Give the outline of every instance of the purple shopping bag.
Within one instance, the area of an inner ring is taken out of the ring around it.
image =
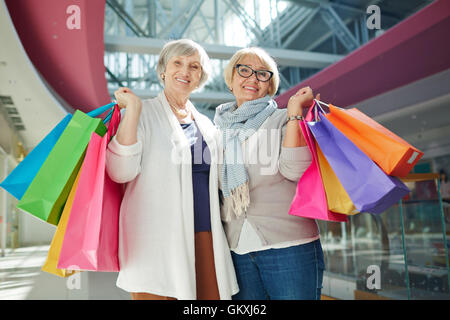
[[[389,176],[382,171],[372,160],[342,133],[321,113],[318,114],[318,121],[307,122],[309,127],[322,152],[357,209],[361,212],[377,213],[382,213],[391,206],[395,204],[407,194],[411,191],[397,178]]]
[[[300,179],[297,186],[296,193],[290,206],[289,214],[301,217],[316,219],[327,221],[342,222],[347,222],[348,220],[346,215],[329,211],[324,186],[321,177],[316,150],[314,142],[305,121],[301,121],[300,124],[303,136],[304,136],[308,147],[312,155],[312,161],[310,165],[303,174]]]

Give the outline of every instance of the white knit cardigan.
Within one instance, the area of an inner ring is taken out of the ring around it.
[[[156,98],[144,100],[138,128],[138,143],[128,146],[120,145],[114,137],[108,147],[106,159],[107,172],[114,181],[127,184],[120,212],[119,247],[120,272],[117,281],[117,286],[129,292],[144,292],[181,299],[196,299],[193,194],[191,156],[190,146],[178,121],[170,109],[165,95],[162,91]],[[217,148],[218,131],[207,117],[199,113],[189,101],[196,122],[210,150],[211,156],[211,166],[209,182],[211,223],[215,264],[220,299],[228,299],[239,290],[227,241],[221,222],[218,193]]]

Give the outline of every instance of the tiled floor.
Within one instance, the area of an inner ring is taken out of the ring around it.
[[[40,270],[46,258],[49,246],[37,246],[33,247],[18,248],[14,250],[7,249],[4,257],[0,257],[0,300],[24,300],[32,289],[35,278],[40,274]]]

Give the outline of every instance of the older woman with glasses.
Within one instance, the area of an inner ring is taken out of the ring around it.
[[[302,109],[311,106],[313,99],[312,90],[308,87],[300,89],[289,101],[287,109],[278,109],[276,102],[272,98],[278,90],[279,76],[276,63],[265,51],[259,48],[246,48],[235,53],[226,67],[224,74],[226,84],[235,97],[235,101],[217,106],[214,122],[221,129],[223,140],[223,165],[220,170],[220,185],[222,196],[221,214],[230,247],[240,290],[234,299],[320,299],[324,266],[323,255],[319,237],[319,231],[315,220],[288,215],[289,208],[295,194],[298,181],[312,159],[299,125],[298,120],[302,118]]]
[[[119,249],[120,272],[117,281],[117,286],[131,293],[133,299],[230,299],[238,290],[233,264],[220,217],[217,170],[213,169],[217,164],[217,130],[207,117],[199,113],[189,99],[191,92],[204,84],[210,73],[210,61],[203,48],[191,40],[183,39],[167,43],[161,51],[156,71],[165,89],[155,98],[142,101],[128,88],[120,88],[114,93],[120,108],[126,108],[117,133],[109,144],[107,152],[107,171],[113,181],[126,184],[126,191],[122,202],[120,216]]]

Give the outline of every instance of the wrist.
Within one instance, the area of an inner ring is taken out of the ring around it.
[[[302,114],[302,109],[298,108],[292,109],[287,109],[287,115],[288,117],[293,116],[301,116]]]
[[[130,110],[136,111],[140,111],[142,107],[142,105],[141,101],[133,101],[128,104],[126,108]]]
[[[303,116],[301,115],[288,115],[287,118],[288,123],[290,121],[294,121],[294,120],[298,121],[302,121],[303,120]]]

